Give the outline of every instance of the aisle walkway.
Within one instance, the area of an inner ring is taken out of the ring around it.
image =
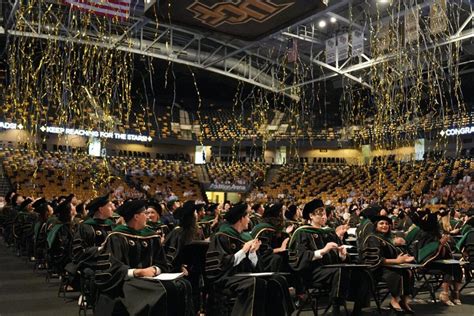
[[[0,316],[14,315],[15,316],[61,316],[78,315],[77,295],[70,295],[71,299],[58,298],[57,295],[59,284],[59,279],[51,279],[49,284],[45,282],[45,272],[41,271],[33,272],[33,263],[27,263],[24,258],[17,257],[11,249],[6,247],[2,240],[0,242]]]

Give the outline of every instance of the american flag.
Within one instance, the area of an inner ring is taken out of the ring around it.
[[[84,11],[113,18],[126,19],[130,16],[130,9],[132,0],[64,0],[65,3],[69,5],[74,9],[78,9]]]

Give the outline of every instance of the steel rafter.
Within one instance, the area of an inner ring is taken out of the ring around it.
[[[392,53],[374,58],[370,58],[364,55],[362,57],[367,60],[365,61],[360,60],[358,63],[347,66],[347,61],[341,66],[332,66],[316,58],[311,58],[312,62],[333,72],[329,74],[323,74],[319,77],[304,81],[289,87],[284,87],[281,91],[291,90],[300,87],[313,83],[322,81],[339,76],[344,76],[365,86],[371,89],[371,86],[360,78],[351,74],[352,73],[366,69],[381,63],[395,59],[398,55],[398,53]],[[468,17],[453,34],[443,41],[435,43],[421,49],[422,52],[431,49],[448,45],[454,43],[464,41],[471,38],[474,38],[474,13],[470,13]],[[427,1],[427,5],[432,3],[432,1]],[[315,42],[310,39],[306,41]],[[402,12],[399,14],[406,14]],[[473,27],[469,28],[471,24]]]
[[[146,18],[133,18],[128,22],[112,26],[118,35],[103,35],[93,23],[85,30],[76,30],[69,27],[57,18],[58,14],[54,14],[55,25],[45,24],[41,18],[36,21],[28,21],[28,17],[18,16],[29,28],[21,30],[16,28],[16,23],[9,23],[4,31],[7,35],[28,37],[90,45],[124,51],[187,65],[236,79],[265,89],[280,94],[281,88],[285,86],[281,79],[288,70],[280,65],[273,59],[257,53],[251,53],[237,46],[215,38],[172,25],[156,22]],[[11,4],[10,17],[14,17],[18,11],[18,0]],[[38,9],[45,13],[46,5],[52,4],[40,3]],[[283,94],[295,100],[300,98],[296,95],[285,92]],[[68,9],[58,4],[55,9],[62,10]],[[57,32],[57,26],[61,31]],[[79,38],[78,34],[83,34]]]

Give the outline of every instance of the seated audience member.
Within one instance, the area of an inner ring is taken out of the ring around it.
[[[289,235],[286,231],[286,226],[282,215],[283,205],[279,203],[276,203],[266,208],[260,223],[253,228],[251,234],[253,238],[262,241],[258,253],[264,271],[276,272],[281,271],[288,271],[282,265],[288,265],[288,258],[286,253],[287,245],[289,241]],[[289,228],[292,230],[293,226]]]
[[[47,250],[48,248],[47,239],[47,235],[49,228],[47,225],[48,218],[53,214],[53,210],[47,201],[43,198],[37,200],[33,203],[33,207],[36,213],[38,213],[38,219],[34,227],[34,241],[35,257],[41,265],[42,268],[46,257]]]
[[[60,273],[64,271],[67,264],[71,263],[71,250],[74,234],[76,229],[76,225],[73,220],[76,214],[75,206],[68,200],[65,200],[56,207],[57,221],[48,233],[47,239],[49,250],[48,250],[50,262],[54,270],[58,273]]]
[[[146,200],[134,200],[125,203],[116,210],[124,218],[126,224],[116,226],[106,239],[102,252],[97,263],[96,278],[96,283],[101,292],[96,305],[96,314],[101,315],[114,315],[115,302],[121,302],[129,315],[193,315],[191,292],[191,287],[188,281],[182,278],[172,281],[147,280],[143,277],[155,277],[164,272],[169,272],[169,264],[166,259],[164,249],[161,245],[160,236],[146,226]]]
[[[163,213],[162,218],[161,216],[161,221],[164,225],[168,225],[170,229],[179,224],[179,222],[175,215],[175,211],[180,207],[180,203],[178,199],[176,198],[172,198],[167,202],[166,206],[166,210]]]
[[[330,289],[329,295],[333,306],[333,315],[339,315],[339,307],[349,296],[351,285],[351,270],[338,267],[322,267],[325,265],[338,264],[350,261],[345,247],[342,244],[341,239],[333,229],[325,228],[327,218],[323,202],[319,199],[315,199],[306,204],[303,210],[303,217],[311,225],[305,225],[298,228],[293,234],[290,240],[289,245],[290,266],[297,273],[298,273],[307,287],[311,288],[322,284]],[[359,280],[360,273],[356,274],[352,274],[352,281],[358,283],[358,296],[355,300],[354,313],[357,314],[365,301],[368,290],[368,284],[361,279]]]
[[[165,250],[168,261],[172,266],[172,272],[180,271],[184,266],[188,272],[187,279],[191,282],[193,289],[194,306],[199,308],[199,291],[200,283],[204,268],[202,263],[189,258],[194,255],[196,256],[199,254],[187,253],[185,251],[197,251],[197,249],[191,248],[191,246],[200,247],[204,247],[202,254],[207,251],[208,243],[202,244],[197,243],[204,240],[203,232],[197,224],[197,210],[201,208],[201,205],[196,205],[194,199],[184,203],[182,207],[176,210],[176,213],[179,218],[180,225],[174,228],[167,236],[164,243]]]
[[[251,276],[235,276],[236,273],[260,272],[260,260],[257,254],[261,243],[258,239],[251,239],[250,234],[244,232],[248,227],[250,219],[250,210],[247,204],[237,204],[228,210],[225,215],[226,223],[222,225],[217,233],[211,239],[206,258],[206,266],[207,278],[212,282],[216,291],[228,290],[237,297],[231,315],[235,316],[240,315],[291,315],[293,307],[289,294],[288,285],[285,278],[277,275],[267,278]]]
[[[412,294],[414,283],[414,279],[410,270],[404,269],[391,268],[390,266],[400,264],[413,262],[415,258],[409,254],[403,253],[401,249],[394,245],[391,230],[392,220],[386,216],[376,216],[371,218],[374,224],[373,231],[367,235],[361,246],[361,251],[364,262],[374,265],[373,275],[377,281],[385,281],[392,297],[389,306],[397,312],[403,312],[412,314],[413,312],[409,305],[408,296]]]
[[[462,285],[461,281],[463,276],[460,265],[446,264],[435,262],[438,260],[453,258],[452,252],[448,243],[449,239],[449,235],[442,235],[440,226],[436,214],[427,209],[423,211],[418,211],[416,216],[412,216],[414,224],[420,227],[419,232],[416,237],[416,241],[413,245],[412,250],[415,256],[417,263],[424,264],[426,269],[431,269],[443,271],[443,282],[441,286],[442,291],[439,297],[441,302],[448,306],[460,305],[461,303],[459,291]],[[450,298],[449,291],[452,287],[452,294]]]
[[[461,239],[456,243],[456,247],[458,251],[460,251],[463,255],[463,257],[468,261],[472,259],[470,257],[469,259],[469,254],[467,251],[466,246],[469,245],[474,246],[474,208],[471,208],[467,213],[466,215],[467,219],[464,224],[463,227],[462,231],[463,233]]]
[[[115,208],[115,206],[109,198],[109,195],[96,198],[87,205],[88,214],[89,218],[77,226],[77,228],[73,242],[72,255],[74,264],[79,266],[77,268],[82,269],[81,264],[88,265],[87,261],[92,259],[91,265],[95,267],[95,259],[98,249],[102,244],[115,225],[115,224],[112,218]]]
[[[147,226],[163,237],[167,235],[169,231],[168,225],[164,225],[161,221],[162,209],[162,207],[157,201],[153,200],[149,200],[147,203],[147,207],[146,212],[148,217]]]
[[[17,241],[18,250],[20,255],[25,255],[33,261],[34,259],[34,226],[38,217],[38,213],[34,212],[33,203],[33,199],[28,197],[23,201],[19,207],[19,211],[15,219],[13,228]]]
[[[212,235],[218,231],[219,227],[223,221],[220,216],[221,208],[222,210],[222,205],[214,203],[208,206],[204,216],[198,222],[203,231],[205,238],[209,238]]]

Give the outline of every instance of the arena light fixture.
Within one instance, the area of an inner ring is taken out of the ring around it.
[[[337,21],[338,20],[334,17],[331,17],[330,20],[331,23],[336,23]]]
[[[320,20],[318,24],[319,28],[325,28],[327,24],[325,20]]]

